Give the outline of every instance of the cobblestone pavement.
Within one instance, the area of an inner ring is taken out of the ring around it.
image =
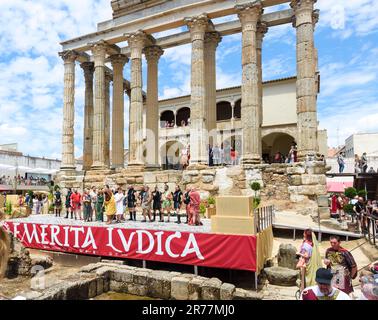
[[[122,223],[113,223],[108,225],[104,222],[85,222],[82,220],[65,219],[64,217],[55,217],[55,215],[32,215],[26,218],[14,219],[11,222],[24,223],[51,224],[56,225],[88,226],[95,227],[109,227],[131,229],[139,229],[156,230],[185,232],[206,233],[211,233],[211,219],[202,219],[203,226],[189,226],[184,223],[179,224],[175,223],[177,221],[177,217],[171,217],[170,222],[148,222],[144,223],[140,221],[143,220],[142,215],[137,215],[137,221],[126,221]],[[185,222],[186,218],[182,217],[181,221]],[[168,219],[165,216],[165,221]]]

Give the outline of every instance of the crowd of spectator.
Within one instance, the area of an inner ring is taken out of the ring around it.
[[[5,185],[12,186],[16,183],[19,186],[31,186],[36,185],[41,186],[46,185],[50,182],[48,180],[42,177],[35,177],[31,176],[26,178],[20,175],[14,176],[12,177],[3,175],[0,179],[0,185]]]

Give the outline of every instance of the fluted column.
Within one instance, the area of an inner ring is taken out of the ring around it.
[[[81,64],[81,66],[84,72],[85,84],[85,95],[84,118],[84,124],[83,159],[83,170],[89,170],[93,163],[93,115],[94,111],[93,100],[93,85],[94,67],[94,63],[90,62],[85,62]]]
[[[75,62],[77,58],[77,54],[73,51],[64,51],[59,54],[64,62],[64,86],[63,109],[63,121],[62,144],[62,159],[61,170],[75,170],[74,141],[74,121],[75,109],[74,105],[75,101]]]
[[[222,38],[218,32],[208,32],[205,36],[205,77],[206,93],[207,129],[209,133],[209,143],[213,146],[216,142],[212,139],[216,140],[217,133],[216,132],[216,50]]]
[[[126,34],[125,36],[131,50],[131,93],[130,114],[129,137],[130,141],[129,146],[129,159],[128,166],[144,166],[143,155],[143,114],[142,73],[142,51],[145,45],[147,36],[143,31],[139,31],[132,34]]]
[[[148,66],[147,78],[147,109],[146,120],[147,136],[146,145],[147,155],[146,162],[148,167],[159,167],[159,157],[158,153],[159,149],[159,117],[158,94],[158,65],[160,57],[164,52],[161,47],[155,45],[144,48],[144,51]]]
[[[105,59],[107,43],[103,41],[100,41],[92,46],[92,50],[95,62],[95,88],[94,111],[93,134],[93,162],[92,169],[97,170],[106,169],[106,157],[105,153],[106,141],[105,122],[106,98],[105,71]]]
[[[296,28],[297,40],[297,102],[298,128],[298,156],[299,160],[314,159],[318,150],[317,127],[317,110],[316,65],[316,52],[314,42],[314,27],[316,20],[316,15],[314,15],[314,5],[317,0],[291,0],[291,6],[295,13],[293,24]]]
[[[208,154],[207,150],[208,138],[206,112],[206,95],[205,72],[205,33],[209,24],[209,18],[205,15],[200,15],[202,16],[184,19],[189,28],[191,36],[192,46],[191,79],[191,115],[190,138],[190,146],[191,156],[190,160],[191,164],[208,164]]]
[[[124,55],[119,54],[110,57],[113,69],[113,99],[112,122],[112,168],[119,168],[124,166],[124,87],[123,80],[124,82],[123,72],[125,64],[128,62],[128,58]]]
[[[244,5],[235,6],[242,26],[242,96],[241,109],[242,131],[242,156],[241,161],[243,165],[255,164],[261,162],[260,146],[261,142],[261,131],[259,111],[259,76],[257,56],[257,41],[256,36],[257,28],[257,24],[260,19],[263,12],[261,1],[254,1]]]
[[[105,75],[105,128],[105,164],[107,168],[110,168],[110,136],[111,132],[110,119],[110,83],[113,79],[112,75],[110,72],[106,72]]]
[[[259,142],[258,146],[259,148],[259,154],[262,155],[262,141],[261,132],[263,121],[263,82],[262,59],[262,55],[263,39],[268,30],[267,24],[263,22],[259,22],[257,26],[257,55],[258,77],[258,82],[259,90],[258,94],[259,100],[258,108],[259,126],[260,127],[259,134],[259,138],[258,136]]]

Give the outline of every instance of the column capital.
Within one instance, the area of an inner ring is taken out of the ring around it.
[[[153,37],[142,30],[138,30],[137,32],[124,34],[125,40],[128,41],[128,46],[132,49],[136,48],[141,50],[147,45],[151,45],[155,43],[155,39]]]
[[[313,11],[313,22],[314,28],[317,23],[318,23],[320,14],[320,10],[318,9],[317,9]]]
[[[236,5],[235,8],[236,11],[242,24],[243,25],[247,23],[257,23],[263,13],[263,6],[261,1],[260,0],[256,0],[245,4],[240,5]]]
[[[310,23],[312,23],[314,27],[315,25],[318,21],[319,17],[319,10],[314,10],[314,4],[315,4],[317,0],[292,0],[290,4],[294,12],[294,15],[292,19],[293,27],[297,27],[303,24]]]
[[[314,4],[318,1],[316,0],[291,0],[291,1],[290,5],[293,10],[308,9],[313,10],[314,6]]]
[[[107,83],[111,83],[109,82],[113,81],[113,75],[110,71],[106,70],[105,75],[105,80]]]
[[[84,62],[80,64],[80,66],[83,70],[84,71],[84,75],[85,77],[90,76],[88,77],[93,77],[94,70],[94,63],[92,62]]]
[[[213,31],[215,32],[207,32],[205,35],[205,42],[211,49],[216,50],[216,49],[221,41],[222,39],[222,38],[219,32]]]
[[[266,23],[261,21],[259,23],[258,21],[257,28],[256,38],[257,40],[257,47],[258,49],[262,49],[262,43],[266,33],[268,32],[268,27]]]
[[[192,40],[194,39],[192,35],[199,34],[201,35],[204,34],[208,28],[210,24],[210,20],[206,14],[202,14],[202,15],[192,17],[188,17],[184,19],[185,24],[187,25],[192,36]]]
[[[114,54],[116,55],[112,55],[109,57],[111,61],[111,63],[113,67],[113,69],[115,65],[123,67],[125,64],[129,62],[129,58],[125,55],[121,54]]]
[[[164,53],[164,51],[160,46],[154,45],[152,46],[144,47],[143,52],[144,53],[148,63],[153,62],[157,62]]]
[[[91,49],[95,57],[98,56],[105,56],[106,52],[107,49],[109,45],[106,41],[102,40],[100,40],[100,41],[92,43],[90,43]]]
[[[63,59],[64,63],[74,63],[78,57],[79,56],[77,52],[75,51],[69,50],[58,53],[60,54],[58,55]]]

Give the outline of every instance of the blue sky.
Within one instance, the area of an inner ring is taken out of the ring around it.
[[[110,0],[0,0],[1,23],[0,28],[0,144],[18,142],[20,151],[32,155],[61,158],[62,101],[63,93],[63,64],[58,55],[61,41],[95,31],[97,23],[111,18]],[[316,29],[316,43],[319,53],[319,64],[321,76],[321,92],[318,99],[318,117],[321,128],[328,129],[329,146],[341,145],[349,135],[358,132],[378,132],[378,17],[378,0],[318,0],[316,8],[320,9],[320,19]],[[264,80],[268,80],[295,75],[295,29],[289,24],[270,29],[265,39],[263,55]],[[159,94],[162,99],[190,93],[190,45],[167,49],[160,62],[159,81]],[[217,58],[217,88],[240,85],[241,73],[241,51],[240,34],[224,38],[218,49]],[[78,158],[82,153],[84,86],[82,71],[77,66],[75,130],[75,154]],[[289,5],[283,5],[268,10],[284,9]],[[130,69],[126,66],[125,77],[129,79]],[[225,19],[216,19],[215,24]],[[128,123],[127,111],[124,119]]]

